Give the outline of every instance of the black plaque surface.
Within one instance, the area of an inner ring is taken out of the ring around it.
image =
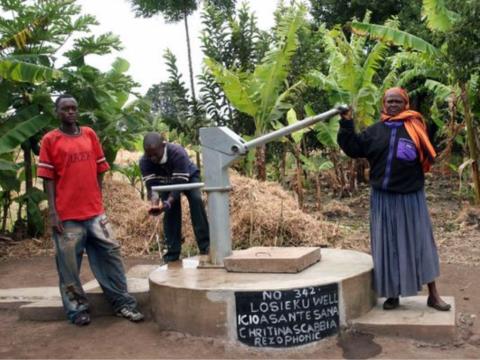
[[[235,292],[236,310],[237,334],[239,341],[251,346],[260,347],[289,347],[302,345],[320,340],[338,332],[339,326],[338,283],[287,290],[273,290],[257,292]]]

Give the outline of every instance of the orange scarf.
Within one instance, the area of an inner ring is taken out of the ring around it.
[[[428,172],[430,169],[434,159],[436,156],[436,152],[428,137],[426,123],[421,114],[420,113],[409,109],[409,100],[408,95],[404,89],[398,87],[396,88],[391,88],[385,92],[384,100],[384,104],[381,116],[381,121],[403,121],[407,132],[413,141],[419,154],[419,159],[424,172]],[[391,94],[394,93],[402,96],[406,103],[405,110],[395,116],[387,115],[385,107],[385,97],[387,93]]]

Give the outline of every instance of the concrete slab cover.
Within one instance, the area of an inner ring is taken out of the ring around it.
[[[356,319],[352,320],[352,325],[359,330],[376,334],[401,336],[406,337],[425,340],[432,340],[451,339],[455,332],[455,302],[453,297],[442,297],[446,302],[452,305],[451,310],[446,312],[438,311],[427,306],[427,296],[413,296],[415,297],[400,298],[400,307],[394,310],[388,311],[383,310],[382,305],[385,299],[379,298],[377,304],[371,311]]]
[[[319,262],[299,273],[282,274],[278,273],[267,274],[257,273],[244,273],[228,272],[223,269],[197,269],[189,263],[189,268],[182,267],[179,263],[168,264],[160,267],[150,274],[150,282],[158,285],[199,290],[206,290],[237,291],[241,290],[252,291],[287,289],[334,283],[369,272],[373,269],[373,263],[370,255],[352,250],[328,249],[322,249],[322,261]]]
[[[257,273],[261,272],[278,273],[296,273],[301,271],[319,261],[321,257],[320,247],[253,247],[248,249],[234,251],[232,255],[224,259],[224,266],[227,271],[236,272],[250,272]]]

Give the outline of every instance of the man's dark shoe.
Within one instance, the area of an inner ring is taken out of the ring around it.
[[[171,255],[167,254],[163,256],[164,263],[175,262],[173,261],[178,261],[180,257],[179,255]]]
[[[81,312],[74,318],[74,319],[73,323],[78,326],[85,326],[89,324],[90,324],[91,320],[89,314],[85,311]]]
[[[430,307],[431,307],[439,311],[448,311],[451,309],[451,305],[449,304],[441,304],[435,301],[434,298],[429,296],[427,300],[427,306]]]
[[[116,314],[116,316],[125,318],[133,322],[139,322],[143,320],[145,316],[136,309],[131,309],[127,307],[122,307]]]
[[[398,297],[396,298],[386,298],[388,299],[384,302],[383,307],[384,310],[392,310],[398,307],[399,307],[399,299]]]

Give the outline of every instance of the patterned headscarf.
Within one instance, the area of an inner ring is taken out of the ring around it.
[[[420,161],[424,172],[428,172],[430,169],[436,155],[435,150],[428,137],[426,123],[422,115],[418,112],[410,110],[410,106],[408,93],[402,88],[398,87],[394,87],[387,90],[386,91],[383,98],[383,107],[381,117],[381,121],[403,121],[407,132],[414,142],[418,152]],[[386,109],[385,102],[387,95],[393,95],[393,94],[401,96],[405,102],[405,110],[394,116],[387,114]]]

